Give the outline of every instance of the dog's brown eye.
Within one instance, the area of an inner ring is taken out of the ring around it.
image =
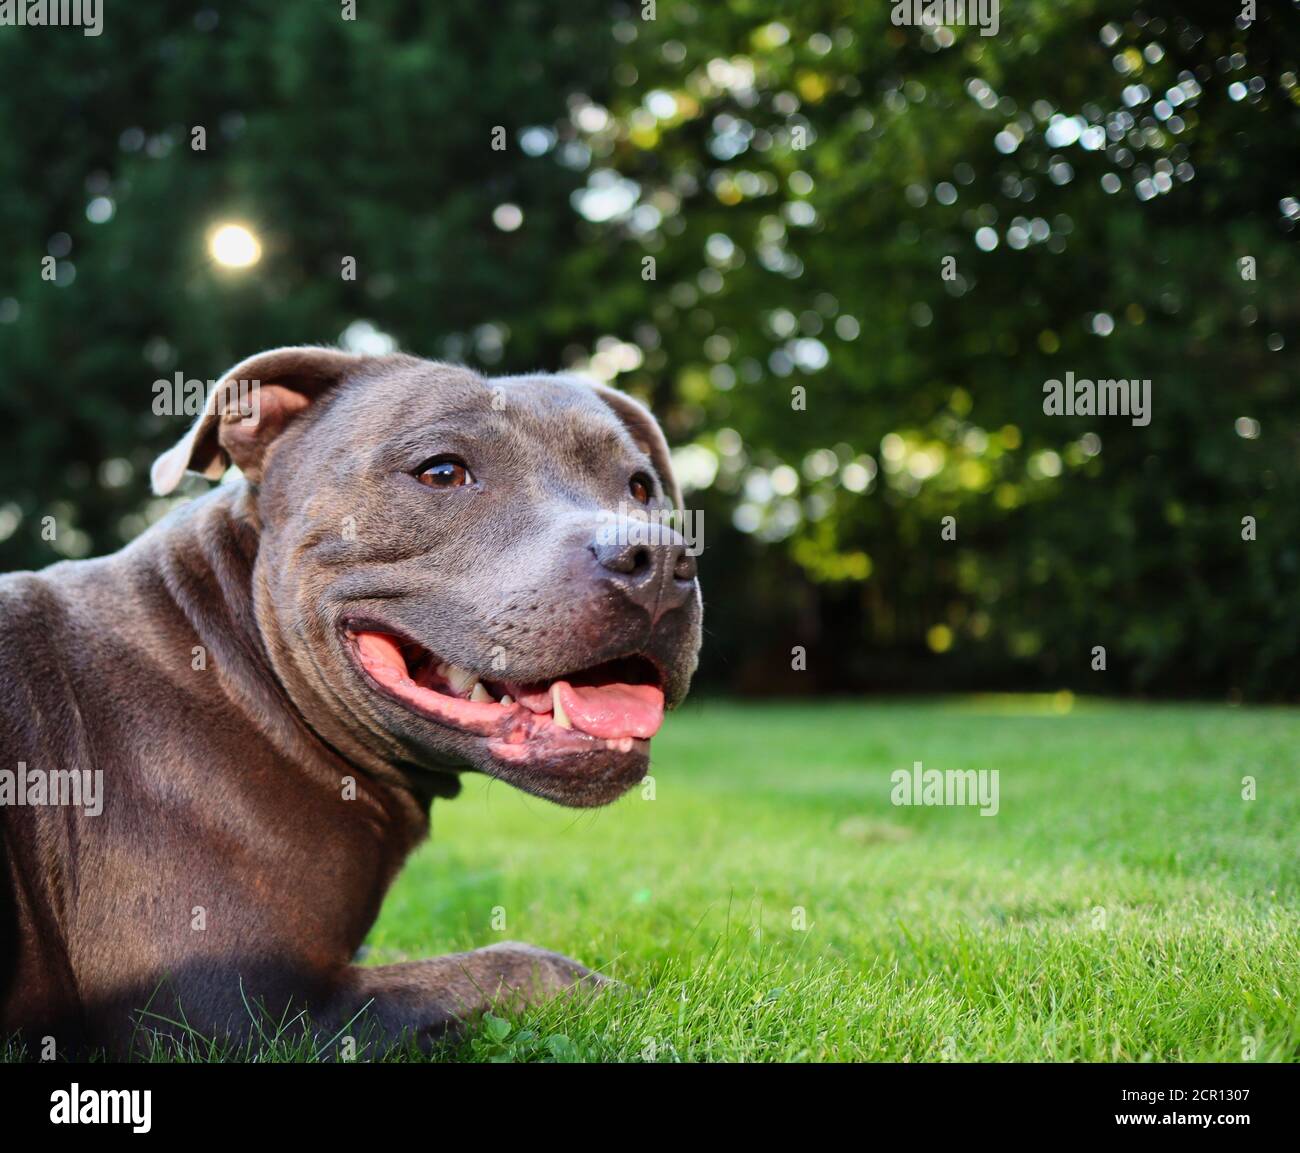
[[[459,487],[473,483],[473,477],[464,463],[456,458],[444,458],[427,464],[417,475],[419,482],[433,488],[448,488]]]
[[[646,504],[650,503],[652,489],[648,478],[641,474],[634,475],[629,484],[629,490],[634,499],[639,503]]]

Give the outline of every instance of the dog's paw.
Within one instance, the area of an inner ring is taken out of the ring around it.
[[[623,989],[620,983],[564,955],[522,942],[506,941],[481,948],[466,956],[478,958],[494,979],[492,983],[497,989],[518,991],[528,1000],[545,999],[564,992],[595,994]]]

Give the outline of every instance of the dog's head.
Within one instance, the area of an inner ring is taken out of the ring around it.
[[[680,501],[664,437],[648,410],[627,395],[562,375],[485,378],[467,369],[403,356],[368,357],[315,348],[286,348],[247,359],[225,375],[187,436],[154,464],[154,491],[169,493],[188,469],[216,478],[233,462],[245,475],[260,536],[253,591],[257,622],[273,665],[293,703],[322,737],[346,753],[365,753],[410,772],[472,767],[567,805],[605,804],[642,778],[663,712],[684,698],[698,658],[702,612],[693,551],[668,518]]]

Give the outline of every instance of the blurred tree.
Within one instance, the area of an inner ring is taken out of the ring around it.
[[[810,666],[823,688],[864,682],[887,688],[984,683],[1290,694],[1300,691],[1300,490],[1296,361],[1300,16],[1293,5],[1260,5],[1256,23],[1233,22],[1234,6],[1159,2],[1132,11],[1058,0],[1003,5],[1000,37],[969,28],[894,27],[889,4],[806,3],[794,8],[736,0],[730,4],[660,5],[654,22],[628,15],[615,32],[626,45],[609,120],[589,139],[597,162],[584,193],[600,243],[583,247],[584,277],[604,283],[610,331],[645,348],[644,363],[616,374],[618,383],[656,395],[678,438],[697,438],[698,502],[756,542],[785,542],[784,553],[710,536],[714,587],[747,592],[711,613],[721,653],[770,683],[793,637],[819,637]],[[1147,427],[1116,417],[1046,416],[1043,384],[1070,371],[1080,378],[1150,378],[1155,412]],[[1091,669],[1096,645],[1107,648],[1107,674]],[[1242,541],[1244,515],[1259,522],[1258,540]],[[607,377],[620,360],[613,352],[592,362]],[[955,541],[941,539],[942,517],[955,517]],[[643,256],[655,257],[655,280],[642,280]],[[768,582],[751,583],[755,569],[776,568]]]
[[[0,457],[0,531],[5,568],[22,567],[118,547],[169,506],[145,500],[149,461],[184,427],[180,418],[153,413],[155,380],[212,379],[245,355],[280,344],[347,340],[356,348],[381,348],[393,340],[412,353],[500,363],[508,336],[511,364],[530,368],[557,361],[563,341],[539,322],[539,303],[563,294],[559,257],[574,243],[575,219],[568,201],[587,159],[573,129],[555,138],[573,93],[602,94],[613,42],[589,33],[606,25],[603,4],[582,0],[555,11],[540,3],[513,3],[508,23],[487,19],[476,0],[423,5],[406,0],[362,0],[354,22],[342,18],[340,4],[248,0],[200,7],[108,5],[100,38],[62,29],[0,27],[0,211],[6,243],[0,247],[0,412],[9,450]],[[262,259],[253,269],[221,268],[208,250],[212,230],[225,221],[245,225],[261,243]],[[493,220],[498,205],[515,205],[529,226],[508,233]],[[39,534],[44,515],[56,515],[60,533],[53,543]],[[58,281],[41,279],[45,256],[57,257]],[[205,130],[205,150],[192,148],[195,127]]]
[[[755,690],[1025,686],[1289,696],[1300,694],[1300,506],[1296,393],[1300,18],[1293,3],[1262,4],[1250,25],[1229,4],[1161,1],[1136,10],[1084,0],[1021,0],[1001,7],[1001,29],[895,27],[891,5],[757,0],[639,5],[509,3],[487,18],[480,3],[364,0],[351,22],[330,5],[254,0],[186,13],[109,7],[100,39],[54,30],[0,28],[0,197],[7,243],[0,250],[0,412],[10,449],[0,460],[0,561],[12,568],[115,547],[169,507],[144,496],[146,466],[182,424],[151,411],[156,378],[210,378],[255,349],[302,340],[405,349],[503,371],[572,366],[647,396],[665,419],[705,525],[706,681]],[[1046,415],[1043,384],[1066,376],[1151,379],[1152,421]],[[261,241],[262,260],[247,270],[218,267],[207,245],[218,223],[241,222]],[[787,673],[794,644],[810,647],[809,672]],[[56,542],[40,538],[45,514],[61,525]],[[1258,540],[1242,541],[1242,516],[1256,517]],[[41,258],[53,255],[59,279],[41,280]],[[1107,673],[1091,669],[1097,645],[1107,648]]]

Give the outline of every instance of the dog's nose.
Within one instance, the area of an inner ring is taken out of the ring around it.
[[[679,606],[687,600],[697,573],[696,558],[688,552],[686,541],[675,531],[660,528],[651,540],[639,539],[635,532],[630,539],[611,542],[595,541],[589,547],[605,578],[636,604],[648,610],[663,612]]]

